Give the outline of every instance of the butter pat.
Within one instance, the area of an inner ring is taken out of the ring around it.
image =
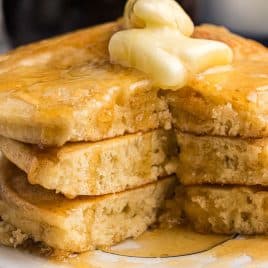
[[[179,5],[173,0],[129,0],[126,5],[124,17],[125,26],[128,29],[115,33],[112,37],[109,44],[110,61],[128,67],[133,67],[145,73],[152,79],[154,86],[164,89],[179,89],[187,84],[188,80],[192,74],[198,73],[215,66],[229,64],[232,60],[232,50],[225,44],[220,42],[214,41],[190,38],[194,29],[193,23],[189,17]]]
[[[175,1],[171,0],[129,0],[126,5],[124,14],[125,24],[127,28],[144,28],[157,27],[161,28],[163,27],[167,27],[180,30],[180,32],[187,36],[191,36],[194,30],[194,25],[190,18],[179,5]]]

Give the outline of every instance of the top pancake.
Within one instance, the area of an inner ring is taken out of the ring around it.
[[[160,127],[170,128],[171,118],[168,107],[170,106],[175,126],[183,131],[221,135],[239,135],[252,137],[267,136],[268,130],[266,126],[267,114],[265,95],[265,89],[268,84],[268,57],[267,49],[254,41],[244,39],[230,33],[222,28],[208,25],[197,27],[194,36],[200,38],[205,38],[223,41],[230,45],[233,49],[235,54],[235,60],[233,65],[211,71],[194,77],[187,88],[171,93],[160,94],[157,89],[152,89],[150,79],[138,71],[110,64],[107,48],[110,36],[120,28],[119,23],[110,23],[83,30],[45,41],[22,47],[0,57],[0,134],[7,137],[29,143],[51,146],[59,146],[69,141],[94,141],[140,131],[146,131]]]
[[[223,28],[210,25],[205,25],[197,28],[193,36],[222,41],[229,45],[234,50],[234,62],[230,65],[215,67],[193,77],[188,86],[179,91],[168,93],[167,97],[173,118],[174,124],[176,128],[182,131],[194,133],[200,135],[204,134],[226,136],[261,137],[268,135],[268,73],[268,52],[267,48],[252,40],[246,39],[233,34]]]
[[[201,135],[204,134],[226,136],[259,137],[268,136],[268,61],[246,60],[234,61],[232,65],[216,67],[194,77],[187,87],[175,92],[168,93],[167,96],[176,128],[182,131]]]
[[[45,41],[23,47],[0,57],[0,134],[7,137],[30,143],[48,145],[61,145],[68,141],[94,141],[125,134],[153,129],[160,127],[170,128],[170,118],[166,102],[157,93],[157,89],[151,89],[151,82],[141,73],[135,70],[124,68],[118,65],[111,65],[109,61],[108,48],[108,42],[112,34],[120,28],[118,23],[109,23],[104,25],[83,30]]]

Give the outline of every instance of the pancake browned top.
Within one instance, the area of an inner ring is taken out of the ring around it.
[[[150,81],[144,75],[137,71],[110,64],[108,52],[108,42],[111,36],[120,26],[116,23],[109,23],[104,25],[98,26],[19,48],[14,51],[0,57],[0,134],[12,138],[26,142],[48,145],[61,145],[68,141],[93,141],[139,131],[145,131],[159,127],[169,127],[170,119],[166,103],[161,97],[157,95],[157,90],[152,90]]]
[[[107,47],[110,38],[113,33],[120,29],[120,23],[108,23],[23,47],[0,57],[0,134],[7,137],[30,143],[48,145],[61,145],[68,141],[94,141],[140,131],[146,131],[160,127],[170,128],[171,122],[169,104],[176,127],[184,131],[220,135],[237,135],[253,137],[267,136],[268,132],[266,120],[267,114],[265,95],[268,82],[268,58],[267,48],[253,41],[235,35],[220,27],[206,25],[196,28],[194,36],[200,38],[205,38],[223,41],[234,49],[235,59],[231,66],[223,67],[218,67],[192,78],[187,88],[168,94],[168,103],[158,89],[151,88],[151,81],[143,74],[133,69],[128,69],[110,63]]]

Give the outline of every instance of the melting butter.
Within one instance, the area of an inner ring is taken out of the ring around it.
[[[159,1],[151,0],[129,0],[126,5],[124,14],[125,24],[127,28],[152,28],[157,27],[161,28],[166,27],[175,29],[180,31],[183,35],[188,36],[192,36],[194,29],[194,25],[192,21],[188,15],[184,11],[181,6],[177,4],[177,2],[169,0],[157,0]]]
[[[126,5],[124,17],[125,25],[128,29],[115,33],[110,40],[109,46],[110,60],[114,63],[120,64],[126,67],[132,67],[144,72],[151,78],[155,86],[164,89],[178,89],[186,85],[191,75],[197,73],[201,72],[211,67],[228,64],[232,61],[232,50],[225,44],[220,42],[208,40],[190,38],[194,29],[193,23],[189,17],[179,5],[173,0],[129,0]]]

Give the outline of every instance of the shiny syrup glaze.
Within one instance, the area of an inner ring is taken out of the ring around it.
[[[206,235],[197,233],[186,227],[176,227],[169,229],[158,229],[150,230],[146,232],[142,235],[133,241],[133,248],[129,247],[124,248],[123,246],[115,246],[107,250],[107,252],[119,255],[129,256],[136,257],[163,257],[182,256],[196,253],[205,251],[210,249],[217,245],[221,244],[230,239],[230,236],[222,235],[218,235],[212,234]]]
[[[114,256],[116,260],[111,267],[122,268],[126,266],[136,268],[139,266],[135,261],[132,264],[131,260],[133,256],[146,258],[164,258],[166,267],[191,267],[195,267],[197,259],[193,258],[171,258],[175,256],[177,257],[184,256],[193,257],[198,253],[204,256],[216,258],[209,267],[226,267],[226,260],[230,260],[244,256],[249,256],[253,262],[268,261],[266,249],[268,248],[268,236],[249,236],[239,237],[210,234],[210,235],[196,233],[187,227],[180,226],[169,229],[156,229],[148,231],[135,240],[131,240],[127,241],[139,246],[132,248],[125,246],[125,250],[123,243],[108,249],[102,250]],[[87,252],[80,254],[69,254],[59,251],[54,251],[40,244],[33,243],[32,241],[27,241],[24,245],[22,249],[28,253],[48,258],[54,264],[65,264],[72,268],[97,268],[100,261],[96,256],[95,252]],[[116,258],[122,256],[131,256],[127,259],[121,258]],[[104,262],[102,267],[106,267]]]
[[[206,235],[197,233],[191,230],[187,227],[177,227],[170,229],[157,229],[145,232],[144,234],[132,242],[133,242],[140,246],[139,248],[129,249],[124,249],[124,247],[118,245],[106,250],[108,252],[116,255],[120,255],[142,257],[156,257],[186,256],[202,252],[203,254],[217,258],[219,262],[212,263],[209,267],[226,267],[226,260],[243,256],[248,256],[252,258],[252,261],[263,261],[268,259],[265,248],[268,248],[268,236],[246,236],[242,238],[232,239],[235,236],[213,235],[215,234]],[[92,259],[91,253],[84,253],[73,258],[69,258],[66,262],[74,268],[95,268],[98,266],[91,264]],[[180,265],[184,267],[191,267],[197,263],[192,259],[176,258],[176,259],[170,258],[165,262],[168,268]],[[132,264],[127,261],[118,260],[115,265],[119,267],[136,267],[134,263]]]

